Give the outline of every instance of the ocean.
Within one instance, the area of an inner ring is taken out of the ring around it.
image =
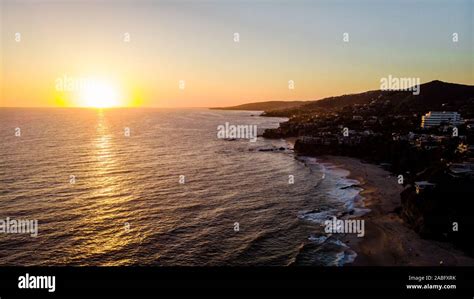
[[[0,113],[0,219],[38,220],[38,233],[35,238],[29,234],[0,233],[0,265],[43,266],[58,265],[109,266],[134,265],[159,266],[285,266],[289,265],[340,266],[353,260],[357,255],[335,235],[327,237],[322,226],[325,220],[335,215],[340,216],[355,211],[354,202],[360,199],[356,181],[347,178],[348,172],[329,164],[320,163],[315,158],[296,157],[287,141],[258,138],[255,143],[245,139],[217,139],[217,128],[227,123],[238,125],[257,125],[259,135],[266,128],[276,128],[285,118],[258,117],[258,112],[224,111],[201,109],[155,109],[1,108]]]

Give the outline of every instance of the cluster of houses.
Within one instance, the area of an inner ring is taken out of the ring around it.
[[[461,135],[453,134],[453,128],[467,123],[474,128],[474,120],[463,120],[458,112],[449,112],[430,111],[421,117],[421,122],[418,128],[406,133],[396,132],[391,134],[391,138],[393,142],[406,141],[413,149],[424,151],[430,151],[438,149],[442,151],[446,150],[451,141],[456,137],[457,148],[456,153],[461,154],[466,157],[466,161],[459,163],[454,163],[448,164],[448,171],[450,176],[454,178],[466,178],[474,179],[474,145],[470,144],[471,140],[465,135]],[[381,124],[380,122],[388,118],[396,120],[403,119],[407,116],[398,116],[398,115],[381,118],[373,116],[352,115],[352,123],[360,124],[354,129],[349,129],[341,125],[341,121],[347,121],[347,117],[343,120],[341,115],[326,115],[311,123],[307,123],[303,124],[298,128],[302,136],[298,139],[303,144],[319,146],[337,147],[341,145],[350,146],[357,146],[366,142],[370,142],[370,138],[377,136],[385,136],[390,137],[380,132],[376,126]],[[413,184],[417,194],[430,190],[436,187],[435,183],[428,181],[418,181]],[[472,135],[467,127],[466,135]],[[326,125],[318,127],[318,123]]]
[[[309,144],[322,145],[331,145],[342,144],[357,145],[364,141],[364,137],[381,135],[377,130],[376,124],[380,124],[380,119],[376,116],[372,116],[364,117],[360,115],[353,115],[351,120],[361,124],[345,129],[341,122],[344,122],[338,114],[333,115],[326,115],[317,119],[301,124],[297,128],[300,136],[305,136],[300,138],[301,142]],[[453,134],[453,128],[464,123],[458,112],[439,112],[431,111],[422,116],[420,128],[423,128],[417,133],[412,132],[404,133],[396,132],[391,135],[393,141],[407,141],[414,146],[424,150],[429,150],[434,149],[445,143],[453,136],[457,137],[462,143],[459,150],[470,152],[474,151],[474,145],[469,145],[465,135]],[[390,117],[396,120],[404,119],[405,116],[399,115]],[[423,129],[432,129],[437,128],[437,132],[427,132]],[[471,126],[474,128],[474,119]],[[324,126],[319,125],[324,123]],[[465,120],[469,122],[472,120]]]
[[[365,141],[369,136],[378,136],[382,134],[376,133],[370,130],[359,131],[353,130],[347,130],[346,133],[342,132],[345,129],[341,129],[341,133],[335,134],[331,132],[320,132],[315,135],[317,136],[304,136],[299,138],[300,142],[305,144],[318,145],[330,146],[339,145],[344,145],[355,146],[359,145]]]

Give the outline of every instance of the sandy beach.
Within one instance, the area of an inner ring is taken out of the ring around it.
[[[344,242],[352,248],[359,255],[351,265],[364,266],[435,266],[439,265],[454,266],[474,266],[474,259],[468,256],[448,243],[423,239],[414,231],[407,226],[394,210],[400,206],[400,193],[404,188],[397,183],[397,179],[387,171],[376,165],[364,163],[356,158],[334,156],[317,157],[323,162],[331,163],[350,172],[349,178],[358,180],[364,190],[360,193],[364,198],[363,205],[372,211],[362,217],[365,221],[365,236],[361,238],[352,235],[344,236]]]

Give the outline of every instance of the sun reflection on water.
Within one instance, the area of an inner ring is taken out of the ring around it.
[[[130,233],[125,227],[125,223],[128,221],[126,213],[122,210],[122,205],[131,198],[123,195],[123,191],[114,172],[120,170],[121,166],[116,156],[117,146],[114,142],[114,137],[108,125],[107,116],[103,110],[98,110],[96,129],[92,148],[93,154],[96,158],[95,162],[93,166],[88,166],[91,173],[90,190],[85,199],[90,203],[93,212],[83,216],[82,221],[85,232],[88,238],[81,238],[80,254],[75,257],[80,260],[85,259],[94,260],[95,263],[102,265],[121,265],[130,263],[131,261],[127,259],[123,259],[105,263],[101,261],[101,257],[111,255],[120,250],[132,242]]]

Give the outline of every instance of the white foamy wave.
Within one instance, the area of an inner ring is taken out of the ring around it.
[[[342,241],[332,236],[318,235],[311,235],[308,240],[317,245],[323,246],[325,248],[332,248],[327,252],[332,252],[331,255],[332,256],[328,261],[328,266],[342,266],[345,264],[353,262],[357,256],[357,253],[354,251]]]
[[[351,172],[331,163],[321,162],[315,158],[303,157],[299,160],[311,167],[316,167],[322,174],[322,178],[330,188],[326,193],[327,197],[336,202],[343,203],[342,207],[334,208],[326,210],[305,211],[299,214],[299,218],[316,223],[324,227],[326,220],[331,220],[333,216],[348,218],[359,217],[371,211],[363,206],[363,197],[359,194],[364,190],[360,186],[360,182],[355,179],[348,178]],[[320,235],[314,234],[307,239],[312,243],[322,247],[329,255],[326,264],[332,266],[341,266],[353,262],[358,254],[336,237],[332,235]]]
[[[318,245],[323,244],[328,238],[328,237],[323,235],[319,236],[312,235],[307,239],[314,243]]]
[[[357,257],[357,253],[354,251],[348,248],[349,249],[336,253],[336,257],[334,261],[334,266],[342,266],[345,264],[352,263],[355,259]]]
[[[350,173],[349,171],[331,163],[323,162],[318,162],[321,166],[321,170],[329,180],[331,180],[335,188],[327,192],[327,195],[331,198],[344,204],[345,213],[360,216],[370,211],[370,209],[363,207],[363,198],[360,194],[363,188],[359,187],[360,183],[358,180],[349,178]]]
[[[355,202],[359,196],[361,189],[359,188],[351,188],[343,189],[337,188],[339,189],[334,189],[330,191],[328,191],[328,195],[332,198],[339,201],[343,202],[344,204],[345,209],[350,211],[354,209],[354,206]]]
[[[319,163],[322,167],[325,173],[333,175],[339,177],[346,177],[350,175],[350,172],[347,170],[339,167],[333,164],[329,163],[319,162]]]
[[[329,209],[331,210],[317,211],[305,211],[300,213],[298,217],[301,219],[309,221],[320,224],[320,225],[324,225],[325,221],[327,220],[331,220],[333,216],[339,215],[338,214],[338,210],[334,209]]]

